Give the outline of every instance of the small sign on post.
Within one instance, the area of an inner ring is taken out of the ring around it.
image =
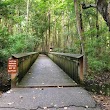
[[[11,74],[11,88],[17,87],[16,86],[16,82],[15,78],[18,72],[18,59],[8,59],[8,73]]]
[[[16,59],[9,59],[8,62],[8,73],[11,74],[16,74],[18,71],[18,60]]]

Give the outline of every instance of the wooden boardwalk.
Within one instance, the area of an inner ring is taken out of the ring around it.
[[[77,86],[77,84],[61,69],[50,59],[45,55],[39,55],[39,56],[36,61],[33,65],[29,71],[22,80],[19,85],[19,87],[53,87],[62,86],[64,87],[67,86],[65,87],[69,86],[67,87],[73,86]]]

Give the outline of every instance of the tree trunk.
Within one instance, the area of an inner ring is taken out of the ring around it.
[[[26,21],[27,25],[28,25],[29,13],[29,0],[27,0],[27,7],[26,12],[27,10]]]
[[[27,11],[26,20],[26,33],[27,35],[29,30],[28,30],[29,18],[29,8],[30,0],[27,0],[27,4],[26,13]]]
[[[97,8],[97,9],[102,16],[106,22],[109,28],[109,32],[110,30],[110,1],[108,4],[107,0],[96,0],[96,4],[98,5],[93,4],[87,5],[84,3],[82,5],[83,9],[91,8],[92,7]]]
[[[49,27],[49,42],[48,40],[49,47],[49,51],[50,49],[50,33],[51,35],[50,30],[50,18],[51,20],[50,10],[48,15]]]
[[[97,8],[100,13],[103,17],[105,21],[106,21],[109,28],[109,32],[110,30],[110,1],[108,4],[106,0],[98,0],[97,3]]]
[[[98,16],[98,8],[96,11],[96,24],[97,34],[96,36],[98,39],[99,35],[99,29]]]
[[[69,21],[69,17],[68,16],[68,21],[67,28],[68,32],[67,37],[67,46],[70,46],[69,37],[70,27],[69,23],[70,25]]]
[[[76,0],[74,0],[75,10],[76,16],[77,28],[80,39],[81,52],[79,53],[84,54],[84,47],[83,40],[84,40],[83,36],[83,32],[82,19],[82,14],[79,13],[78,5],[78,1]]]
[[[46,52],[48,52],[48,41],[47,30],[46,31],[46,40],[45,38],[46,46]]]
[[[58,42],[57,48],[61,48],[61,36],[60,32],[62,31],[58,30],[57,33],[58,39],[57,43]]]
[[[87,70],[87,62],[85,54],[84,45],[84,38],[83,34],[84,32],[82,20],[82,6],[81,4],[79,8],[78,5],[78,0],[74,0],[75,10],[76,16],[77,28],[80,39],[80,44],[81,52],[80,53],[84,55],[83,62],[83,74],[84,72],[84,75]]]
[[[2,23],[2,19],[0,17],[0,25]]]

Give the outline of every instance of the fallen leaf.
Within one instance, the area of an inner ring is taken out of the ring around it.
[[[20,98],[23,98],[23,96],[20,96]]]
[[[64,107],[65,110],[67,110],[67,107]]]
[[[104,99],[104,97],[100,97],[100,101],[103,101]]]
[[[6,93],[10,94],[12,92],[9,91]]]
[[[53,105],[53,103],[50,104]]]
[[[33,99],[36,99],[36,97],[33,97]]]
[[[103,93],[100,89],[100,93],[102,94]]]
[[[43,88],[38,89],[41,90],[43,90]]]
[[[6,92],[6,93],[10,94],[12,91],[13,90],[10,90]]]
[[[58,88],[63,88],[63,86],[58,86]]]
[[[57,105],[54,105],[54,107],[57,107]]]
[[[13,102],[9,103],[7,104],[10,105],[14,104],[14,102]]]
[[[47,109],[47,107],[43,107],[43,109]]]
[[[90,107],[86,105],[85,108],[89,108]]]
[[[30,71],[29,74],[32,74]]]

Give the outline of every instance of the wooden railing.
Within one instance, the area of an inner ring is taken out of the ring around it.
[[[48,53],[48,56],[60,67],[75,81],[78,83],[82,83],[83,81],[83,55],[79,54],[75,54],[63,53],[52,52]]]
[[[18,73],[16,74],[11,74],[11,86],[14,87],[18,84],[16,83],[19,83],[24,76],[28,71],[31,66],[35,61],[37,58],[39,54],[40,53],[34,52],[29,52],[31,53],[26,53],[14,54],[12,55],[12,59],[17,59],[18,61]]]

